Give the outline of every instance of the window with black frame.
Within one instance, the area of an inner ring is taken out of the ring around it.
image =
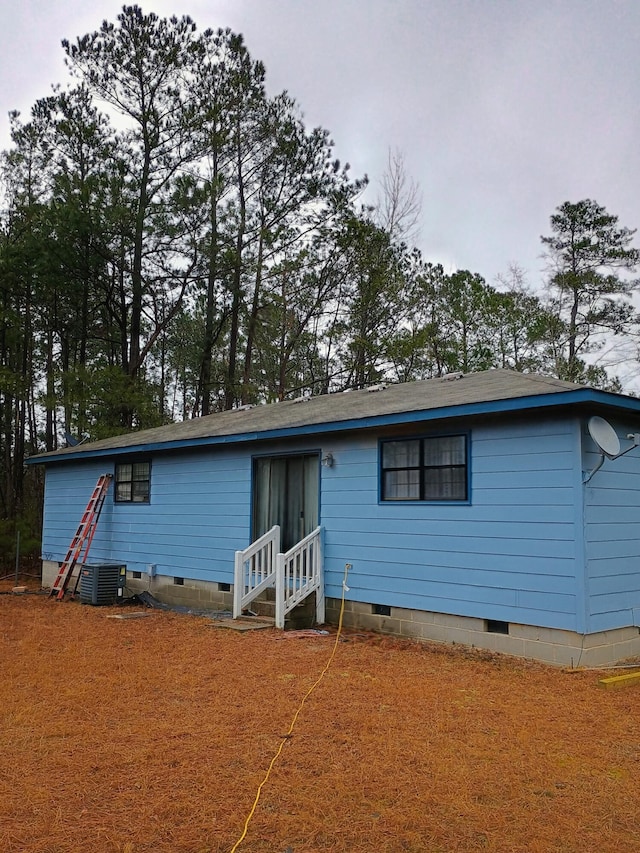
[[[467,436],[463,435],[425,437],[383,441],[381,445],[381,497],[382,501],[466,502],[468,498]]]
[[[135,462],[119,463],[115,467],[115,502],[149,503],[150,498],[150,461],[136,461]]]

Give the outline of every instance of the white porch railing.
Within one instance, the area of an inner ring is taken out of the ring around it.
[[[276,586],[275,626],[283,630],[286,615],[311,593],[316,590],[316,623],[323,624],[325,620],[325,603],[323,573],[322,528],[318,527],[286,553],[280,553],[280,528],[275,526],[243,551],[237,551],[235,555],[233,616],[237,618],[241,616],[244,609],[265,589]]]
[[[254,542],[246,550],[235,552],[233,617],[238,618],[246,607],[266,588],[275,586],[276,580],[275,570],[276,562],[276,556],[280,550],[280,527],[276,525]]]
[[[286,615],[315,589],[316,593],[316,624],[323,624],[325,620],[325,608],[321,527],[318,527],[285,554],[279,553],[276,559],[276,590],[275,623],[277,628],[283,629]]]

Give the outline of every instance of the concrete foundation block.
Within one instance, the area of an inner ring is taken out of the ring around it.
[[[487,632],[487,619],[390,606],[390,616],[374,614],[372,603],[346,600],[344,604],[343,626],[348,629],[376,631],[394,636],[441,643],[465,645],[536,660],[562,667],[605,666],[640,656],[640,631],[634,625],[583,636],[572,631],[513,623],[508,623],[508,634]],[[125,594],[148,591],[161,602],[186,606],[201,610],[233,610],[233,591],[220,590],[218,581],[191,580],[185,575],[183,584],[175,584],[173,576],[159,574],[152,578],[143,570],[140,578],[133,578],[129,568]],[[313,623],[315,616],[315,596],[310,596],[287,620],[287,624],[305,627]],[[252,610],[262,616],[274,616],[274,590],[270,589],[250,605]],[[60,562],[48,559],[42,561],[42,586],[52,587],[59,570]],[[326,598],[326,623],[337,625],[340,617],[341,598]]]
[[[399,636],[415,639],[424,639],[424,632],[425,624],[411,620],[402,620],[400,624]]]
[[[434,624],[436,614],[431,612],[415,610],[416,611],[409,611],[410,615],[410,618],[413,623],[424,624]]]

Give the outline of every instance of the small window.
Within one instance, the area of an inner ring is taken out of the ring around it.
[[[115,501],[120,502],[148,503],[150,499],[150,462],[146,461],[115,464]]]
[[[467,440],[463,435],[384,441],[381,446],[381,496],[383,501],[468,501]]]

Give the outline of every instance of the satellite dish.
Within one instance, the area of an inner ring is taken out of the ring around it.
[[[588,430],[591,437],[601,452],[609,458],[612,459],[619,455],[620,451],[620,441],[614,429],[608,421],[601,417],[597,416],[592,416],[588,423]]]

